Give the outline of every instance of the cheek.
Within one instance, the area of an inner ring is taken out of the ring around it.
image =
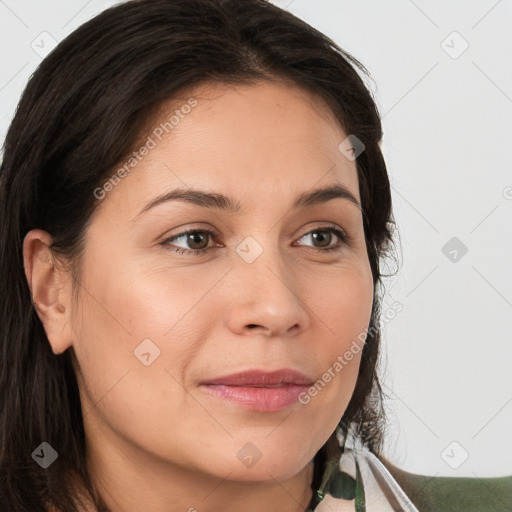
[[[152,377],[164,373],[164,380],[173,380],[164,370],[169,370],[179,381],[183,380],[183,373],[209,335],[216,314],[213,309],[214,303],[206,294],[220,280],[214,271],[198,278],[197,270],[183,269],[171,271],[147,268],[142,270],[132,268],[128,265],[111,260],[97,271],[90,273],[82,294],[75,321],[75,351],[93,399],[98,399],[127,372],[131,372],[130,378],[141,378],[141,390],[150,388],[161,389],[160,383],[154,384]]]
[[[154,449],[153,442],[161,434],[162,444],[172,445],[173,453],[180,449],[168,440],[169,431],[180,431],[180,423],[186,422],[187,435],[201,437],[200,429],[209,418],[183,387],[187,370],[194,360],[204,340],[208,339],[213,321],[204,315],[208,308],[198,306],[205,294],[219,279],[215,276],[207,276],[199,280],[191,272],[181,271],[179,280],[176,273],[144,271],[138,275],[131,271],[121,272],[122,264],[102,268],[102,272],[90,277],[85,286],[77,312],[75,350],[80,367],[80,392],[85,411],[84,420],[99,424],[95,416],[99,416],[120,436],[127,436],[149,449]],[[185,422],[184,411],[187,416],[200,418],[204,421]],[[145,440],[147,431],[152,434]]]
[[[336,271],[320,280],[310,283],[305,294],[308,298],[306,302],[316,326],[314,337],[319,339],[315,356],[318,366],[323,372],[304,400],[317,403],[317,412],[326,425],[335,426],[346,408],[354,390],[358,376],[362,350],[370,322],[374,290],[370,266],[361,265]]]
[[[369,325],[373,303],[374,293],[372,274],[368,263],[363,262],[359,264],[330,269],[321,276],[308,280],[304,292],[305,302],[312,312],[312,316],[318,324],[324,328],[327,334],[324,340],[324,349],[332,356],[336,351],[338,355],[340,350],[344,352],[353,340],[364,339],[364,335]]]

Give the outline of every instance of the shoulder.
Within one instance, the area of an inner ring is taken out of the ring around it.
[[[380,460],[414,504],[422,511],[434,510],[438,512],[464,512],[468,511],[477,512],[501,512],[505,510],[512,510],[512,476],[495,478],[461,477],[442,477],[419,474],[408,472],[396,466],[381,456]]]

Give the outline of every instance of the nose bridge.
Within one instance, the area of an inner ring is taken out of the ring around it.
[[[231,298],[229,321],[231,329],[239,333],[258,325],[271,335],[283,335],[292,328],[307,328],[309,324],[309,316],[299,291],[300,281],[293,276],[294,269],[286,267],[278,244],[275,240],[275,233],[269,232],[264,235],[248,236],[236,247],[233,262],[234,267],[230,279]]]
[[[269,287],[274,289],[275,293],[288,295],[289,294],[294,295],[295,287],[291,269],[287,269],[283,261],[283,257],[274,231],[266,233],[253,236],[248,236],[237,246],[235,250],[238,256],[235,260],[235,266],[239,268],[240,273],[248,279],[266,289]]]

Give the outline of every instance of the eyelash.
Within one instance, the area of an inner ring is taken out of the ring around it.
[[[217,238],[217,233],[207,228],[201,229],[193,229],[179,233],[167,239],[159,245],[164,246],[167,250],[171,250],[180,254],[197,255],[204,253],[210,250],[211,248],[200,249],[198,250],[182,248],[183,247],[173,247],[169,246],[169,242],[188,234],[197,233],[205,233],[213,238]],[[300,238],[315,232],[328,232],[333,233],[341,240],[341,244],[325,248],[308,247],[312,250],[316,252],[326,252],[336,250],[341,250],[343,246],[351,243],[351,238],[348,234],[337,227],[333,226],[322,226],[322,227],[311,230],[303,234]]]

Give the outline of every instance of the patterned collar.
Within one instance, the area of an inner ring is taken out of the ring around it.
[[[396,481],[375,454],[361,444],[347,447],[344,443],[340,445],[341,453],[333,456],[327,461],[321,484],[315,492],[306,512],[333,512],[340,508],[340,500],[349,500],[354,502],[354,512],[391,512],[395,511],[410,512],[420,512],[407,496]]]

